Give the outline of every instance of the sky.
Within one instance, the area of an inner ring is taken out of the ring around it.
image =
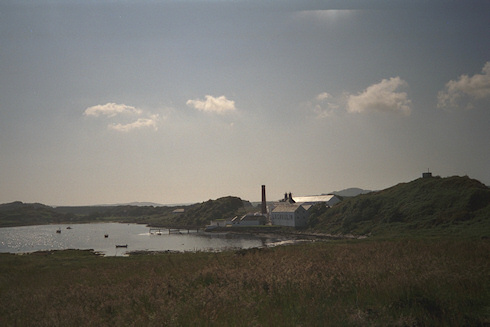
[[[379,190],[418,178],[428,170],[440,176],[466,175],[490,186],[490,1],[414,1],[378,0],[370,1],[208,0],[164,1],[0,0],[0,203],[18,201],[60,205],[92,205],[146,201],[164,204],[201,202],[229,195],[252,201],[261,200],[261,185],[266,185],[268,201],[280,199],[286,191],[298,196],[322,194],[351,187]]]

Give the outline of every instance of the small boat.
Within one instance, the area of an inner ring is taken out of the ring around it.
[[[116,245],[116,248],[127,248],[128,247],[127,243],[126,245]]]

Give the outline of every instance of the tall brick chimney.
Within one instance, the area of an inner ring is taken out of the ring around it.
[[[262,185],[262,198],[261,209],[261,213],[265,215],[266,214],[267,214],[266,200],[266,196],[265,185]]]

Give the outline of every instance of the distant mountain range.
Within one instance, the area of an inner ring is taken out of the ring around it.
[[[150,202],[132,202],[128,203],[106,204],[87,205],[85,206],[60,206],[54,205],[50,207],[56,208],[63,207],[108,207],[125,206],[129,206],[146,207],[150,206],[157,207],[170,207],[183,206],[187,206],[195,204],[194,202],[184,203],[173,203],[165,204]]]
[[[100,205],[103,206],[151,206],[158,207],[165,206],[167,205],[157,203],[149,202],[132,202],[128,203],[116,204]]]

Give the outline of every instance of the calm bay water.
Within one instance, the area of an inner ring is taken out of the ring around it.
[[[231,248],[237,248],[242,249],[266,246],[279,240],[270,239],[251,235],[239,235],[223,233],[211,233],[182,230],[180,234],[168,233],[167,229],[162,229],[162,235],[150,234],[149,228],[143,225],[133,224],[105,223],[93,223],[95,224],[53,225],[46,225],[0,228],[0,252],[13,253],[26,253],[44,250],[82,249],[92,249],[107,256],[120,256],[132,251],[218,251]],[[127,245],[127,248],[116,248],[116,245]],[[55,232],[60,229],[60,233]]]

